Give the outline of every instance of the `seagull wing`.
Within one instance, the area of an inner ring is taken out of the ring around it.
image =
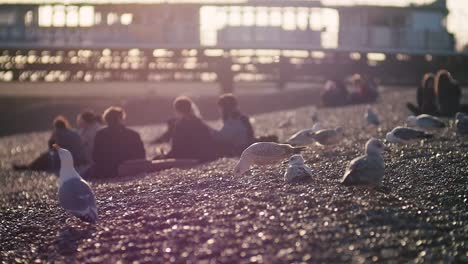
[[[75,216],[83,220],[84,221],[93,223],[97,221],[97,214],[95,198],[93,191],[90,187],[84,180],[80,179],[72,179],[67,181],[60,187],[58,195],[60,205],[66,210]]]
[[[398,138],[402,139],[403,140],[410,140],[418,138],[427,138],[432,136],[428,134],[423,131],[418,130],[410,128],[402,127],[400,127],[394,130],[394,135]]]

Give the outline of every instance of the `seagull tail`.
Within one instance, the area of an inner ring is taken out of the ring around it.
[[[307,148],[308,147],[302,146],[298,147],[293,147],[293,153],[295,154],[299,154]]]

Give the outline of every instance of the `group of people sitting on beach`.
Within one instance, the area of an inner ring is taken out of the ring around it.
[[[458,83],[447,70],[441,69],[436,74],[432,73],[426,73],[423,77],[420,85],[417,90],[417,106],[408,102],[407,107],[414,115],[427,114],[439,116],[452,116],[459,112],[468,112],[468,106],[461,105],[461,89]],[[379,95],[377,87],[372,78],[368,78],[358,74],[354,74],[349,80],[349,82],[339,79],[327,81],[321,93],[321,105],[327,107],[332,107],[352,104],[371,103],[375,102]]]
[[[127,161],[147,159],[144,146],[139,134],[135,131],[125,126],[124,122],[126,114],[123,108],[117,107],[110,107],[102,114],[102,119],[91,111],[86,111],[78,115],[77,119],[78,131],[73,130],[65,117],[59,116],[53,122],[54,129],[48,143],[49,149],[28,165],[12,165],[17,170],[56,171],[60,168],[59,160],[52,150],[52,146],[56,144],[72,153],[75,166],[86,179],[117,177],[119,166]],[[171,148],[167,154],[161,153],[152,159],[191,159],[203,162],[213,160],[220,157],[240,155],[244,149],[257,140],[254,135],[254,130],[247,116],[240,112],[237,98],[232,94],[224,94],[219,97],[218,104],[222,117],[223,124],[220,130],[216,130],[207,125],[200,116],[198,109],[192,100],[185,96],[176,98],[173,104],[175,116],[167,122],[167,131],[152,143],[170,142]],[[270,142],[278,139],[268,138]]]
[[[461,104],[461,98],[462,94],[460,85],[457,82],[447,70],[439,70],[436,74],[430,73],[426,73],[423,77],[420,85],[417,90],[417,105],[407,103],[408,109],[416,116],[422,114],[428,114],[438,116],[452,116],[459,112],[468,112],[468,106]]]
[[[60,162],[52,146],[56,144],[72,153],[75,165],[84,177],[89,179],[98,178],[111,178],[119,175],[119,166],[128,161],[146,160],[146,152],[139,134],[135,131],[125,126],[124,122],[126,115],[124,109],[117,107],[109,107],[101,116],[88,111],[79,114],[77,118],[78,131],[73,130],[65,117],[59,116],[53,122],[54,130],[48,142],[49,149],[29,164],[25,165],[12,165],[17,170],[57,171],[60,167]],[[151,142],[156,144],[170,142],[170,149],[169,153],[160,153],[151,159],[156,160],[195,160],[199,162],[205,162],[221,157],[239,156],[243,150],[255,142],[266,141],[279,141],[275,135],[259,138],[255,137],[253,128],[248,117],[240,112],[237,98],[231,93],[219,96],[218,103],[222,118],[222,126],[220,130],[213,129],[204,122],[196,105],[190,98],[184,96],[176,98],[173,104],[175,116],[167,121],[167,131]],[[428,73],[424,75],[422,82],[417,91],[417,105],[408,103],[407,106],[414,115],[427,114],[442,116],[451,116],[458,112],[468,112],[468,106],[461,104],[461,88],[447,70],[441,70],[436,74]],[[376,85],[370,80],[359,75],[354,75],[350,80],[356,91],[349,92],[344,83],[339,81],[330,81],[326,83],[325,88],[321,95],[323,103],[328,106],[334,106],[375,101],[378,96]]]
[[[377,100],[378,96],[378,91],[376,83],[374,82],[372,78],[367,78],[359,74],[355,74],[347,81],[340,79],[330,80],[326,82],[321,93],[321,104],[324,106],[330,106],[330,107],[346,105],[350,104],[371,103]]]

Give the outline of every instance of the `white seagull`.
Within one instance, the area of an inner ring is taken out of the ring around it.
[[[364,186],[377,187],[381,185],[382,179],[384,175],[385,168],[385,164],[381,154],[384,150],[385,146],[378,140],[374,138],[369,140],[368,140],[365,147],[366,153],[365,155],[358,157],[352,160],[349,164],[341,181],[342,184],[347,186],[356,185]]]
[[[286,142],[294,146],[307,146],[313,144],[315,141],[314,137],[314,133],[319,130],[321,126],[320,125],[319,123],[315,123],[313,127],[309,129],[305,129],[301,130],[290,137]]]
[[[296,154],[292,156],[291,156],[288,162],[290,164],[289,165],[284,175],[284,181],[289,182],[297,181],[301,181],[309,179],[312,177],[312,171],[308,166],[304,164],[304,160],[302,156],[300,154]]]
[[[408,143],[411,141],[421,139],[428,139],[433,137],[434,136],[423,131],[411,128],[405,127],[395,127],[394,129],[386,134],[386,138],[389,142],[393,143],[397,143],[404,144]]]
[[[274,164],[288,158],[294,154],[299,154],[306,147],[294,147],[288,144],[280,144],[272,142],[259,142],[253,144],[244,150],[242,153],[239,161],[235,168],[234,172],[236,176],[240,176],[249,170],[251,165],[263,165]]]
[[[61,148],[57,145],[53,145],[60,158],[59,190],[58,191],[59,204],[67,211],[76,217],[86,222],[95,224],[98,219],[95,197],[93,192],[88,183],[84,180],[81,177],[77,172],[74,167],[72,155],[68,150]]]
[[[322,146],[339,144],[338,143],[344,138],[344,133],[343,128],[339,127],[335,129],[324,129],[316,131],[312,136],[312,137],[316,142],[318,144]]]
[[[433,129],[438,129],[445,128],[446,124],[440,119],[436,117],[430,115],[424,114],[420,114],[422,115],[414,116],[412,115],[407,117],[407,123],[411,126],[417,127],[419,128],[428,130]]]

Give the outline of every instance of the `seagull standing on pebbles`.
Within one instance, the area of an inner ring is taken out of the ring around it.
[[[305,146],[313,144],[315,141],[314,137],[314,133],[320,129],[320,125],[321,124],[317,123],[310,129],[304,129],[296,133],[290,137],[287,141],[287,143],[292,145],[295,146]]]
[[[410,126],[418,127],[419,128],[428,130],[433,129],[438,129],[445,128],[446,124],[440,119],[436,117],[430,115],[424,114],[423,114],[416,116],[412,116],[412,115],[407,118],[407,121]]]
[[[272,142],[259,142],[253,144],[244,150],[242,153],[239,161],[235,168],[234,172],[236,176],[240,176],[249,170],[251,165],[263,165],[274,164],[288,158],[294,154],[299,154],[306,147],[294,147],[288,144],[280,144]]]
[[[468,117],[467,117],[462,113],[460,112],[456,114],[456,119],[455,123],[457,131],[460,135],[467,135],[468,133]]]
[[[384,150],[385,146],[378,140],[374,138],[369,140],[366,144],[365,151],[366,149],[366,155],[361,156],[354,159],[350,162],[346,170],[341,182],[342,184],[347,186],[356,185],[364,186],[377,187],[381,185],[382,179],[384,175],[385,168],[385,164],[381,154]]]
[[[289,163],[287,170],[284,175],[284,181],[289,182],[297,181],[301,181],[309,179],[312,177],[312,171],[308,166],[304,164],[304,160],[302,156],[300,154],[296,154],[296,155],[291,156],[288,163]]]
[[[396,127],[390,132],[386,133],[386,138],[389,142],[394,143],[398,143],[405,144],[410,142],[411,141],[421,139],[428,139],[433,137],[434,136],[423,131],[411,128],[405,127]]]
[[[326,129],[320,130],[316,132],[312,135],[312,137],[319,145],[324,146],[329,145],[333,145],[337,144],[342,140],[344,136],[344,132],[342,128],[340,127],[339,127],[335,129]]]
[[[374,111],[370,105],[367,106],[367,111],[365,117],[369,125],[378,126],[380,125],[380,121],[379,117],[375,111],[374,113]]]
[[[54,148],[58,153],[60,160],[59,188],[58,193],[59,203],[64,209],[83,221],[95,224],[98,219],[95,197],[93,192],[88,183],[84,180],[81,177],[74,168],[73,159],[71,153],[67,150],[54,145]]]

